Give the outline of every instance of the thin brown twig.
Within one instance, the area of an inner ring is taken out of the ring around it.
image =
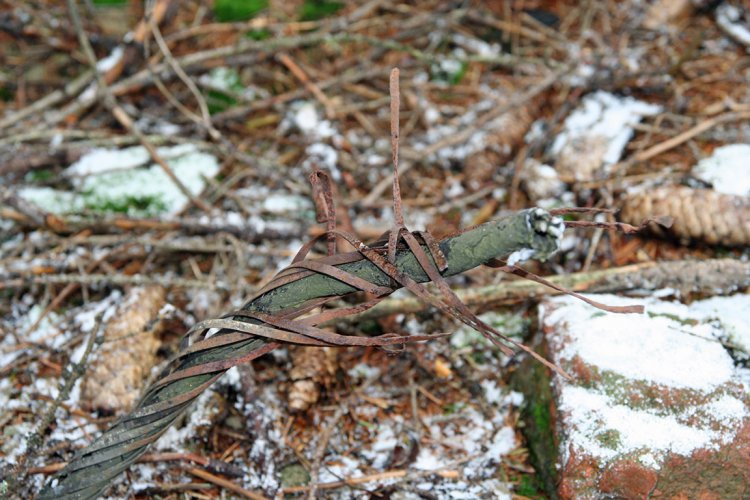
[[[317,445],[313,461],[310,470],[310,488],[308,494],[308,500],[314,500],[318,489],[318,477],[323,458],[328,444],[335,428],[343,415],[350,410],[342,405],[337,408],[334,414],[327,421],[320,436],[320,440]]]
[[[0,120],[0,130],[16,125],[20,125],[27,117],[44,111],[51,108],[71,96],[77,95],[93,81],[94,77],[94,72],[87,70],[65,85],[62,89],[58,89],[35,101],[31,104],[1,119]]]
[[[655,145],[635,155],[632,160],[633,163],[646,161],[651,159],[658,155],[670,150],[680,145],[722,123],[746,120],[750,119],[750,111],[742,111],[740,112],[727,112],[717,116],[704,120],[687,130],[669,139]]]
[[[318,101],[324,106],[326,112],[326,116],[329,120],[335,118],[336,114],[335,106],[315,82],[311,81],[309,77],[305,72],[288,54],[281,52],[276,57],[296,78],[300,80],[303,84]]]
[[[398,169],[399,151],[400,92],[399,87],[399,69],[395,68],[391,71],[390,78],[390,86],[389,84],[391,98],[390,111],[391,119],[390,123],[391,131],[391,141],[393,170],[393,197],[400,200],[400,190]],[[394,210],[395,224],[401,226],[405,223],[402,215],[400,203],[398,206],[394,205]]]
[[[401,169],[401,174],[411,169],[415,162],[422,161],[444,148],[465,142],[480,129],[499,116],[524,104],[534,98],[559,81],[562,76],[570,71],[570,67],[566,66],[560,70],[552,72],[541,81],[524,92],[516,96],[505,104],[487,112],[476,120],[471,126],[457,133],[446,137],[432,144],[421,150],[405,149],[401,155],[411,161]],[[385,191],[392,183],[392,172],[379,182],[362,201],[361,205],[367,207],[373,206]]]
[[[252,500],[268,500],[267,497],[246,489],[230,481],[210,473],[204,470],[189,466],[184,468],[185,471],[195,476],[210,482],[225,489],[233,492]]]
[[[187,74],[174,57],[164,39],[154,16],[148,15],[148,24],[160,50],[166,61],[178,77],[186,86],[197,101],[200,112],[200,118],[193,114],[191,119],[201,124],[209,133],[213,139],[218,140],[221,136],[220,132],[213,126],[210,113],[205,99],[195,83]],[[160,81],[158,75],[154,74],[154,81]]]
[[[135,462],[140,463],[146,463],[176,461],[187,461],[196,463],[204,467],[211,467],[217,460],[192,453],[170,452],[162,452],[160,453],[149,453],[142,456]],[[37,467],[33,467],[29,469],[29,474],[53,474],[65,467],[69,462],[63,461]]]
[[[390,479],[398,479],[419,478],[434,475],[448,479],[456,479],[458,476],[458,471],[451,469],[476,458],[476,454],[448,463],[445,468],[434,470],[396,470],[388,471],[357,477],[344,478],[342,480],[319,484],[317,489],[334,489]],[[287,487],[282,489],[283,494],[290,494],[301,493],[309,491],[310,485]]]
[[[247,242],[252,242],[256,243],[273,239],[283,239],[297,237],[304,233],[302,228],[292,225],[280,228],[268,227],[258,228],[248,223],[242,226],[198,218],[186,217],[175,220],[164,220],[121,217],[103,218],[97,217],[85,218],[59,217],[50,213],[44,220],[47,224],[38,224],[27,215],[11,208],[0,208],[0,217],[11,219],[31,228],[47,228],[58,234],[69,234],[84,231],[88,231],[99,234],[111,234],[120,232],[141,231],[181,231],[188,234],[203,235],[222,233],[231,234]]]

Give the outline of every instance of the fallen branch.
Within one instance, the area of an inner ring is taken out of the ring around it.
[[[658,289],[674,289],[679,296],[686,296],[692,293],[700,295],[713,295],[717,293],[729,293],[750,287],[750,263],[731,259],[712,259],[708,260],[687,260],[660,262],[649,262],[602,270],[549,277],[548,280],[554,284],[576,292],[597,293],[631,292],[638,295],[647,295]],[[564,293],[535,282],[522,279],[478,288],[457,290],[456,295],[471,308],[479,309]],[[367,311],[336,320],[340,323],[354,323],[399,313],[414,313],[427,309],[427,305],[412,297],[400,299],[386,299]]]
[[[249,220],[244,225],[230,224],[223,218],[187,217],[164,219],[152,219],[121,216],[79,215],[57,215],[46,212],[24,199],[13,193],[11,197],[4,197],[4,191],[0,188],[0,217],[11,219],[28,228],[37,229],[45,228],[61,235],[67,235],[85,231],[95,234],[132,234],[138,231],[179,231],[189,235],[205,235],[228,233],[246,242],[257,243],[270,240],[298,238],[304,234],[301,224],[293,224],[289,220],[275,229],[271,223],[259,228]]]
[[[317,172],[312,176],[313,184],[324,199],[323,215],[328,223],[328,257],[316,260],[304,259],[316,240],[306,243],[289,266],[280,272],[240,310],[198,323],[184,336],[179,353],[145,394],[132,412],[121,419],[92,444],[80,452],[40,494],[39,499],[64,498],[92,498],[101,494],[113,479],[132,464],[187,408],[198,396],[232,367],[248,362],[271,351],[283,343],[313,346],[391,346],[438,337],[444,334],[404,336],[388,334],[373,338],[346,336],[324,330],[316,326],[325,321],[368,309],[400,287],[405,287],[421,299],[478,331],[506,354],[513,355],[513,345],[564,376],[568,375],[526,346],[511,339],[476,317],[448,286],[444,278],[509,255],[511,264],[516,261],[516,253],[544,260],[557,251],[564,227],[561,219],[539,208],[518,212],[504,219],[479,226],[437,243],[429,233],[411,233],[404,224],[398,174],[399,106],[398,68],[391,72],[391,140],[393,155],[393,205],[395,224],[388,234],[370,247],[352,235],[335,229],[335,213],[328,177]],[[324,311],[297,319],[337,297],[359,291],[368,292],[377,298],[353,307]],[[335,237],[344,238],[357,252],[336,254]],[[443,297],[433,296],[421,283],[434,281]],[[76,7],[69,1],[71,12]]]
[[[219,282],[211,283],[207,281],[155,275],[148,276],[142,275],[120,275],[92,273],[88,274],[74,274],[48,274],[19,278],[7,279],[0,281],[0,290],[23,288],[33,285],[68,284],[72,283],[88,285],[133,286],[158,285],[166,287],[187,288],[212,288],[223,289],[229,286]]]

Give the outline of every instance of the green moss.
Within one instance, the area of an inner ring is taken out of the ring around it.
[[[447,415],[451,415],[456,413],[460,411],[466,406],[464,403],[460,402],[456,402],[454,403],[450,403],[443,406],[443,412]]]
[[[10,88],[6,86],[2,86],[1,88],[0,86],[0,100],[1,100],[5,102],[10,102],[14,100],[14,93]]]
[[[271,31],[267,29],[263,28],[264,29],[254,29],[249,31],[245,33],[245,37],[256,41],[260,41],[265,40],[271,37]]]
[[[361,322],[358,326],[358,330],[362,333],[368,336],[373,336],[380,335],[384,333],[382,326],[375,320],[368,320]]]
[[[206,98],[208,109],[211,114],[219,113],[237,104],[237,100],[229,95],[216,91],[207,91]]]
[[[452,85],[456,85],[460,83],[463,79],[465,75],[468,68],[468,63],[464,62],[461,62],[460,69],[456,72],[452,74],[449,83]]]
[[[690,326],[694,326],[699,324],[699,321],[694,319],[688,318],[683,318],[677,315],[664,312],[655,313],[657,312],[646,311],[646,314],[651,318],[660,317],[664,317],[672,320],[683,325]]]
[[[219,22],[230,22],[247,20],[253,17],[268,7],[268,0],[215,0],[214,7],[214,15]]]
[[[300,486],[308,484],[310,479],[310,476],[307,470],[299,463],[293,463],[282,468],[280,472],[280,479],[282,487],[287,487]]]
[[[130,215],[147,216],[158,214],[167,210],[165,203],[161,199],[151,196],[141,196],[133,195],[122,198],[88,198],[85,202],[85,207],[95,212],[106,213],[121,213]]]
[[[544,493],[544,486],[540,480],[539,476],[527,474],[524,474],[521,478],[519,483],[515,487],[515,492],[518,496],[534,499],[544,499],[548,497]]]
[[[547,404],[535,403],[530,404],[530,410],[532,418],[536,427],[541,430],[551,430],[551,415]]]
[[[126,4],[129,0],[93,0],[93,4],[96,5],[122,5]]]
[[[485,352],[481,351],[475,351],[471,353],[471,359],[478,365],[482,365],[487,364],[489,360],[488,356]]]
[[[24,178],[28,182],[39,182],[39,183],[51,181],[55,176],[54,172],[50,169],[39,169],[37,170],[33,170],[27,173]]]
[[[306,0],[300,8],[300,19],[303,21],[311,21],[318,20],[336,13],[344,6],[343,2],[324,0]]]
[[[621,441],[621,437],[619,431],[613,429],[609,429],[595,436],[596,440],[604,447],[609,449],[616,450],[620,447]]]
[[[521,409],[522,429],[530,455],[531,461],[536,471],[536,491],[544,491],[543,498],[557,498],[556,492],[558,452],[555,437],[553,416],[551,412],[552,393],[549,370],[539,363],[528,357],[513,374],[511,381],[513,389],[523,393],[525,397],[525,403]]]
[[[364,427],[370,430],[375,430],[377,429],[377,425],[367,421],[357,419],[359,420],[356,420],[357,425],[363,426]]]
[[[684,388],[677,389],[665,387],[645,380],[634,380],[612,371],[597,371],[590,384],[583,384],[587,388],[592,388],[607,395],[613,403],[627,406],[635,410],[656,411],[663,412],[665,408],[665,397],[670,401],[667,407],[671,414],[677,414],[697,405],[700,409],[703,402],[718,398],[724,393],[724,389],[720,388],[708,394],[696,390]]]
[[[433,81],[445,83],[452,85],[456,85],[460,83],[464,77],[468,68],[468,63],[464,61],[446,60],[444,64],[433,64],[431,71],[431,78]]]
[[[206,100],[210,114],[221,112],[237,104],[238,100],[231,93],[240,93],[246,89],[242,84],[240,76],[237,70],[233,68],[219,67],[212,70],[209,75],[211,82],[215,88],[206,92]],[[226,92],[222,91],[226,88]]]

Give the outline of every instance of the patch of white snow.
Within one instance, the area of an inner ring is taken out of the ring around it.
[[[731,144],[716,148],[711,156],[700,161],[693,170],[694,175],[700,179],[713,185],[714,190],[721,193],[742,196],[750,196],[750,168],[748,168],[748,159],[750,159],[750,144]]]

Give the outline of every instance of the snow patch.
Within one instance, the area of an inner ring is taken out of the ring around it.
[[[522,249],[511,253],[507,259],[507,265],[512,266],[520,262],[523,262],[533,257],[536,251],[534,249],[530,249]]]
[[[747,162],[750,158],[750,144],[731,144],[716,148],[711,156],[700,161],[693,170],[694,176],[712,185],[717,192],[733,195],[744,196],[750,195],[750,169]]]
[[[645,465],[658,469],[666,453],[689,455],[696,449],[716,449],[731,442],[750,414],[745,402],[726,390],[741,381],[731,357],[716,339],[727,334],[708,321],[720,319],[740,332],[739,339],[750,336],[750,321],[742,313],[750,308],[750,297],[743,295],[713,298],[687,305],[650,298],[635,300],[608,295],[590,296],[609,305],[632,305],[638,303],[646,305],[646,314],[619,314],[603,312],[571,297],[561,297],[548,300],[556,308],[550,313],[541,313],[545,327],[553,332],[548,336],[557,363],[577,358],[590,366],[595,366],[604,377],[609,373],[634,381],[642,381],[662,388],[695,391],[696,397],[709,398],[707,403],[686,407],[648,406],[644,408],[627,406],[616,388],[608,389],[604,383],[588,387],[570,385],[557,378],[556,383],[560,396],[558,408],[568,424],[561,448],[565,455],[573,443],[595,458],[609,460],[629,454]]]
[[[526,161],[521,174],[524,187],[532,201],[536,201],[551,198],[559,198],[566,190],[566,185],[561,180],[557,171],[552,167],[548,165],[539,163],[537,160],[531,158]]]
[[[570,337],[558,357],[569,360],[578,355],[584,362],[635,380],[639,380],[670,387],[709,391],[730,381],[734,374],[734,366],[731,359],[719,343],[685,334],[685,329],[705,337],[709,329],[706,325],[687,326],[677,321],[674,317],[691,318],[688,306],[676,303],[662,303],[656,300],[628,299],[610,295],[596,296],[596,300],[611,305],[626,305],[645,304],[647,313],[643,314],[625,314],[607,313],[596,309],[573,297],[555,298],[550,301],[561,306],[545,318],[545,326],[558,327],[563,324]]]
[[[721,326],[719,335],[741,349],[746,357],[750,357],[750,314],[750,295],[742,294],[737,294],[729,297],[714,297],[694,302],[690,306],[689,311],[692,318],[703,321],[715,321]]]
[[[572,427],[565,441],[581,445],[589,455],[603,459],[611,459],[628,452],[643,450],[653,458],[653,453],[665,453],[670,452],[686,456],[696,449],[705,448],[717,448],[717,442],[728,443],[735,436],[730,427],[725,427],[723,433],[708,426],[703,427],[686,425],[679,420],[687,420],[670,415],[661,415],[645,410],[638,410],[616,403],[609,397],[581,387],[566,387],[562,393],[559,410],[568,414],[568,422]],[[723,421],[728,422],[737,429],[747,415],[743,404],[735,398],[730,398],[737,402],[730,410],[740,410],[722,416]],[[563,444],[562,449],[566,450],[567,446]]]
[[[144,147],[138,146],[124,149],[109,149],[95,148],[65,170],[64,174],[77,187],[78,193],[35,187],[25,187],[19,190],[20,195],[47,211],[58,214],[79,212],[85,209],[103,211],[118,210],[133,215],[175,214],[182,210],[189,201],[159,165],[150,164],[150,156]],[[157,148],[158,153],[170,167],[174,174],[192,195],[198,195],[205,188],[205,179],[215,176],[219,170],[219,163],[213,155],[199,151],[193,144],[183,144],[178,146]]]
[[[124,56],[124,50],[123,46],[116,46],[108,56],[96,62],[96,69],[101,73],[106,73],[117,65]]]
[[[744,11],[737,7],[728,3],[724,2],[716,10],[716,22],[728,35],[736,41],[746,46],[746,50],[750,51],[750,31],[746,26],[742,24]]]
[[[334,181],[339,182],[341,179],[341,174],[337,166],[338,160],[338,151],[329,145],[321,142],[316,142],[307,147],[305,152],[308,157],[303,163],[305,170],[310,172],[316,167],[327,169]]]
[[[303,133],[315,139],[323,139],[332,137],[336,134],[336,130],[332,125],[330,121],[322,119],[317,111],[315,102],[304,102],[297,106],[297,109],[293,110],[290,118],[292,123]]]
[[[298,195],[280,194],[272,194],[263,200],[263,209],[269,212],[279,214],[299,212],[304,210],[308,210],[312,208],[312,204],[309,199]]]
[[[609,146],[604,156],[604,161],[608,163],[614,163],[618,161],[627,142],[633,134],[631,124],[639,122],[642,117],[655,115],[662,110],[660,106],[647,103],[628,97],[618,97],[610,93],[602,91],[598,91],[585,97],[580,108],[575,111],[565,120],[563,132],[555,138],[552,148],[552,153],[557,154],[561,153],[565,145],[579,138],[591,135],[601,136],[609,139]]]
[[[600,167],[611,165],[619,161],[627,144],[634,133],[632,125],[639,122],[644,116],[652,116],[661,112],[662,107],[627,97],[619,97],[605,91],[598,91],[586,96],[579,107],[565,119],[563,131],[555,138],[551,148],[551,154],[558,157],[558,169],[573,175],[579,180],[588,180]]]

